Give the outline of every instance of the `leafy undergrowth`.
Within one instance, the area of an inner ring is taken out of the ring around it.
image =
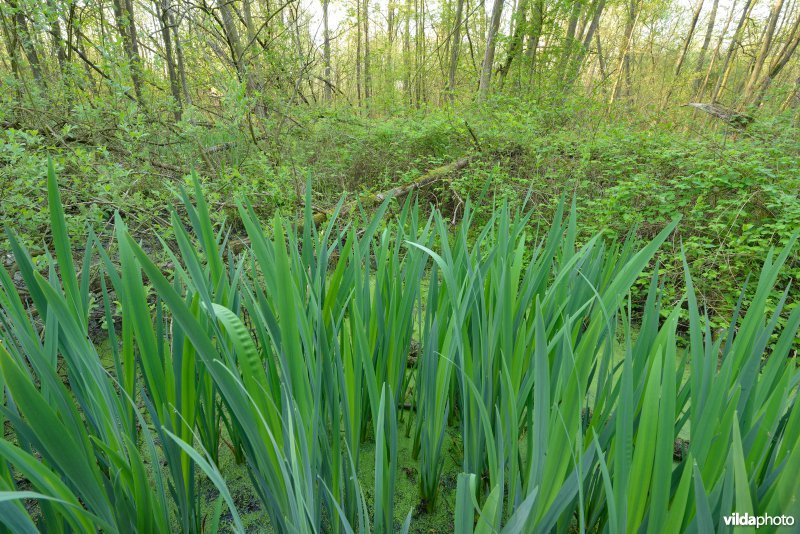
[[[724,329],[750,272],[758,269],[771,246],[784,246],[795,228],[800,227],[800,131],[786,118],[763,119],[736,136],[706,117],[682,110],[673,123],[658,124],[630,119],[607,120],[605,108],[588,102],[551,108],[544,104],[503,99],[480,109],[466,108],[455,114],[440,111],[371,120],[342,110],[320,115],[274,158],[249,145],[245,134],[232,131],[186,131],[176,147],[161,148],[154,142],[160,133],[133,124],[130,137],[98,144],[78,141],[94,137],[70,129],[70,143],[38,132],[8,129],[0,134],[0,224],[12,223],[36,262],[44,262],[45,245],[50,243],[44,162],[51,156],[62,179],[62,192],[70,234],[83,241],[89,222],[102,242],[114,245],[113,216],[122,213],[132,234],[143,240],[148,254],[163,256],[155,235],[176,246],[169,212],[176,207],[172,190],[189,182],[189,170],[198,165],[215,225],[228,220],[234,237],[244,236],[232,199],[246,196],[262,221],[279,211],[300,219],[306,180],[310,175],[314,208],[330,210],[341,195],[366,195],[413,181],[425,172],[471,153],[472,163],[454,177],[422,192],[421,207],[431,203],[452,223],[463,216],[463,202],[471,197],[477,222],[484,222],[501,202],[533,210],[532,225],[548,225],[563,194],[576,199],[580,243],[601,231],[608,239],[620,241],[633,230],[640,239],[650,239],[678,213],[683,222],[659,256],[660,275],[668,281],[666,299],[676,303],[683,290],[683,257],[687,260],[700,300],[707,306],[711,329]],[[650,265],[634,288],[634,300],[641,304],[654,264]],[[779,285],[784,287],[800,265],[797,253],[791,255]],[[232,147],[202,157],[200,148],[220,145]],[[7,239],[0,236],[0,250],[8,251]],[[744,301],[746,305],[754,294],[750,283]],[[1,259],[9,267],[14,258],[5,253]],[[177,170],[166,170],[157,164],[166,162]],[[787,310],[797,305],[797,299],[790,299]],[[769,299],[773,309],[780,297]]]

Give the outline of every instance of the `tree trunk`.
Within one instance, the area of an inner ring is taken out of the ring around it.
[[[704,66],[707,53],[714,30],[717,13],[719,2],[719,0],[714,0],[711,11],[703,43],[700,50],[697,63],[694,70],[695,78],[693,83],[695,91],[699,85],[700,81],[698,76]]]
[[[789,95],[782,104],[780,110],[784,112],[789,109],[800,107],[800,77],[799,75],[795,81],[793,92],[792,90]]]
[[[625,95],[629,93],[630,87],[630,57],[629,52],[632,41],[634,29],[640,13],[637,5],[636,0],[630,0],[623,45],[621,49],[619,66],[617,70],[617,74],[614,85],[612,89],[609,104],[611,104],[621,96],[622,92],[621,86],[623,75],[626,83]]]
[[[175,49],[177,62],[177,67],[181,85],[184,100],[187,105],[191,105],[192,101],[188,86],[183,52],[183,48],[178,29],[178,25],[171,9],[167,14],[175,45]]]
[[[746,21],[754,4],[753,0],[746,0],[746,2],[740,19],[722,65],[722,75],[718,80],[713,91],[711,99],[712,103],[716,103],[727,82],[729,76],[733,66],[733,57],[740,44],[741,36]]]
[[[5,41],[5,45],[10,61],[10,65],[12,73],[17,83],[17,97],[19,98],[21,94],[20,87],[23,82],[20,71],[20,61],[17,48],[18,42],[15,30],[9,23],[5,16],[4,10],[0,6],[0,14]]]
[[[583,48],[582,52],[586,52],[590,49],[591,42],[599,26],[599,22],[605,6],[606,0],[598,0],[595,5],[591,22],[588,29],[585,34],[583,39],[582,48]]]
[[[487,34],[485,55],[483,60],[479,85],[479,92],[478,97],[479,101],[484,101],[487,97],[489,93],[496,46],[496,37],[500,24],[504,0],[494,0],[491,21]]]
[[[516,22],[514,28],[510,45],[504,62],[499,70],[500,80],[500,87],[502,88],[513,61],[520,52],[522,48],[523,40],[526,31],[527,23],[527,16],[528,0],[520,0],[517,6],[512,20]]]
[[[601,78],[604,81],[607,77],[606,65],[605,62],[599,33],[595,33],[596,49],[597,47],[598,64],[600,72]]]
[[[140,64],[138,50],[138,43],[133,15],[133,11],[128,9],[128,2],[125,0],[113,0],[113,7],[118,31],[122,39],[124,48],[129,64],[130,74],[133,85],[136,98],[140,105],[144,106],[144,100],[142,94],[142,86],[140,72]]]
[[[566,86],[570,88],[580,74],[585,58],[589,51],[595,34],[599,26],[599,21],[605,6],[606,0],[597,0],[593,6],[592,13],[592,18],[586,31],[582,41],[581,46],[576,57],[572,60],[568,70],[566,81]]]
[[[675,65],[673,75],[673,79],[669,86],[666,94],[663,99],[660,108],[662,112],[666,107],[672,94],[674,88],[676,84],[689,49],[694,33],[705,0],[699,0],[697,7],[694,11],[692,19],[680,53]]]
[[[364,96],[368,104],[371,94],[371,81],[370,62],[369,39],[369,0],[364,0],[364,11],[363,15],[364,27]]]
[[[356,37],[357,41],[356,46],[356,89],[358,106],[360,107],[362,103],[361,80],[362,79],[361,74],[361,31],[362,29],[361,0],[356,0],[356,18],[357,26]]]
[[[576,33],[578,24],[583,6],[582,2],[578,0],[573,0],[569,18],[561,57],[557,67],[556,75],[562,83],[568,79],[567,71],[576,39]]]
[[[219,9],[225,35],[238,76],[240,81],[246,81],[246,75],[243,60],[243,49],[237,27],[236,27],[232,10],[228,2],[223,1],[219,3]]]
[[[451,104],[454,102],[455,90],[455,79],[457,71],[459,51],[461,42],[461,24],[464,0],[456,0],[456,8],[454,26],[452,37],[452,43],[450,49],[450,61],[447,86],[446,90]]]
[[[415,98],[415,106],[420,109],[422,102],[422,79],[424,60],[424,17],[422,0],[415,0],[415,62],[414,66]]]
[[[324,86],[324,97],[326,101],[330,102],[332,98],[331,61],[330,38],[328,12],[330,0],[322,0],[323,18],[323,50],[324,72],[325,81]]]
[[[406,93],[408,104],[411,105],[413,100],[411,82],[412,65],[411,56],[411,36],[410,32],[411,6],[412,0],[406,0],[406,10],[404,24],[403,58],[404,60],[404,89]]]
[[[7,0],[13,11],[14,29],[14,33],[17,42],[21,47],[30,66],[35,82],[43,89],[45,89],[44,80],[42,73],[40,59],[33,40],[32,35],[29,30],[26,17],[16,0]]]
[[[256,35],[255,26],[253,20],[250,0],[242,0],[242,12],[245,25],[246,33],[247,31],[248,46],[252,44],[256,40]]]
[[[171,92],[172,96],[175,101],[176,108],[174,112],[175,121],[181,120],[182,110],[181,89],[173,54],[169,15],[170,7],[169,0],[156,0],[156,9],[159,14],[159,19],[162,38],[164,45],[164,49]]]
[[[130,34],[130,44],[133,58],[132,71],[137,77],[136,83],[140,86],[139,92],[141,93],[143,84],[142,81],[142,62],[139,50],[139,40],[135,20],[135,13],[132,0],[124,0],[129,19],[128,30]],[[146,106],[146,103],[142,97],[137,95],[142,106]]]
[[[699,0],[698,4],[694,12],[692,20],[680,54],[675,66],[674,75],[677,79],[679,75],[683,65],[696,28],[697,23],[704,4],[704,0]]]
[[[67,61],[66,52],[64,47],[58,7],[55,0],[47,0],[48,16],[50,23],[50,31],[54,41],[54,47],[60,70],[62,77],[66,76]]]
[[[234,64],[239,82],[244,84],[245,92],[248,96],[252,96],[256,90],[256,85],[253,75],[245,61],[244,56],[245,51],[235,22],[233,10],[230,3],[223,1],[218,4],[220,12],[220,16],[225,36]],[[250,113],[248,111],[247,118],[250,136],[254,144],[257,144],[257,139],[253,127]],[[263,116],[265,113],[263,104],[260,101],[255,103],[255,111],[258,116]]]
[[[742,107],[752,100],[753,95],[763,67],[771,48],[777,24],[784,4],[784,0],[775,0],[770,11],[766,29],[758,52],[756,56],[754,65],[744,90],[742,102]]]
[[[778,56],[773,62],[770,67],[767,74],[759,84],[749,102],[750,107],[759,107],[767,90],[775,78],[779,75],[791,58],[800,44],[800,14],[789,33],[789,37]]]
[[[394,46],[397,29],[397,9],[394,2],[391,0],[388,3],[387,28],[387,37],[388,45],[386,53],[386,74],[384,83],[388,90],[387,94],[390,98],[394,98]]]
[[[733,19],[734,12],[736,8],[737,0],[735,0],[729,12],[723,29],[711,55],[709,65],[701,85],[695,94],[695,100],[702,100],[713,70],[725,37]]]
[[[388,190],[343,204],[339,210],[337,215],[342,216],[351,212],[356,209],[379,205],[388,198],[394,198],[400,201],[409,194],[415,191],[446,179],[467,167],[473,159],[471,155],[428,171],[413,182],[392,188]],[[332,214],[328,211],[318,211],[313,216],[315,227],[324,224]],[[238,240],[234,246],[240,250],[251,243],[248,238]],[[297,225],[299,233],[303,230],[302,225]]]
[[[544,8],[544,0],[534,0],[532,12],[532,17],[528,29],[526,56],[531,80],[532,82],[534,76],[536,60],[536,55],[541,35],[543,22]]]
[[[90,89],[92,94],[96,93],[98,89],[93,76],[93,68],[84,61],[82,61],[87,80],[88,80]],[[75,46],[82,56],[86,57],[85,43],[82,35],[78,33],[75,36]],[[71,46],[69,41],[67,41],[67,45]],[[70,56],[72,56],[72,50],[70,50]]]

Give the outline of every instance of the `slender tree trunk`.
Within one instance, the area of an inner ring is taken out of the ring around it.
[[[458,59],[461,41],[461,25],[464,0],[456,0],[456,6],[454,26],[452,37],[452,43],[450,49],[450,61],[447,86],[446,90],[451,104],[454,102],[455,90],[455,81],[458,64]]]
[[[544,13],[544,0],[533,0],[532,18],[528,30],[526,55],[531,83],[533,80],[536,63],[536,56],[541,36]]]
[[[50,23],[50,31],[54,41],[53,44],[62,77],[66,78],[67,68],[67,60],[66,53],[63,42],[63,38],[58,7],[55,0],[47,0],[48,16]]]
[[[494,0],[492,12],[491,22],[487,32],[486,47],[480,76],[478,97],[479,101],[483,101],[487,98],[490,88],[492,71],[496,48],[496,36],[500,25],[504,0]]]
[[[423,56],[424,22],[422,0],[415,0],[415,60],[414,71],[415,93],[415,106],[420,109],[422,102],[422,81],[424,60]]]
[[[595,37],[597,51],[598,61],[599,71],[600,69],[601,80],[605,80],[607,77],[606,64],[604,59],[602,47],[600,39],[600,34],[596,32]]]
[[[702,70],[705,64],[705,60],[710,43],[713,34],[719,2],[719,0],[714,0],[710,14],[708,23],[705,35],[694,71],[695,78],[693,82],[695,92],[700,84],[699,74]]]
[[[591,11],[592,15],[591,21],[586,31],[576,57],[572,60],[567,73],[566,86],[570,88],[580,74],[585,58],[591,47],[591,43],[599,26],[599,22],[605,6],[606,0],[597,0],[593,6]]]
[[[176,58],[179,77],[184,100],[187,105],[191,105],[192,101],[188,86],[182,43],[177,22],[171,9],[167,14],[175,45]]]
[[[784,101],[781,106],[781,111],[784,112],[789,109],[800,107],[800,76],[798,76],[795,81],[794,88],[789,95]]]
[[[388,44],[386,52],[386,69],[385,84],[387,88],[387,94],[389,98],[394,98],[394,50],[397,27],[397,8],[393,0],[388,1],[387,28],[387,38]]]
[[[87,79],[92,93],[96,93],[98,89],[94,77],[94,72],[90,65],[83,61],[82,62]],[[86,53],[85,43],[82,34],[79,33],[75,35],[75,41],[76,47],[84,57],[88,57]],[[70,56],[72,55],[72,51],[70,49]],[[70,45],[69,40],[66,44]]]
[[[142,86],[140,72],[140,64],[138,50],[138,41],[136,37],[136,30],[132,11],[128,9],[128,2],[125,0],[113,0],[113,5],[117,28],[120,35],[123,41],[123,45],[129,64],[130,74],[133,85],[136,98],[140,105],[145,105],[142,93]]]
[[[695,100],[699,101],[702,100],[715,65],[716,61],[720,55],[720,50],[733,18],[736,7],[737,1],[735,0],[728,14],[722,31],[712,52],[708,68],[701,85],[695,95]]]
[[[18,4],[17,0],[7,0],[13,11],[14,31],[17,41],[21,46],[32,72],[34,79],[43,90],[45,87],[39,55],[36,49],[32,34],[29,30],[26,17],[21,8]]]
[[[782,35],[786,29],[787,25],[791,25],[792,21],[791,17],[796,13],[796,9],[798,6],[797,0],[789,0],[783,11],[783,16],[781,17],[775,33],[775,35]]]
[[[411,54],[411,40],[410,25],[412,0],[406,0],[406,10],[404,24],[403,56],[404,62],[404,89],[406,93],[408,104],[411,105],[413,100],[411,82],[412,67]]]
[[[688,52],[696,27],[701,12],[704,4],[704,0],[699,0],[696,8],[693,14],[692,20],[681,51],[674,69],[674,76],[677,77],[680,73]]]
[[[704,2],[704,0],[699,0],[693,14],[689,29],[683,43],[681,51],[674,67],[673,78],[661,103],[660,110],[663,111],[668,103],[676,84],[689,49]]]
[[[588,51],[595,34],[599,26],[599,22],[606,4],[606,0],[598,0],[595,5],[590,25],[584,36],[582,44],[582,52],[584,53]]]
[[[256,32],[255,27],[252,16],[251,1],[249,0],[242,0],[242,12],[248,41],[248,45],[256,40]]]
[[[328,13],[330,0],[322,0],[323,18],[323,50],[324,72],[325,81],[324,86],[324,99],[329,102],[332,98],[331,75],[331,54],[330,43],[329,20]]]
[[[771,8],[765,32],[758,52],[756,56],[754,65],[747,82],[745,88],[742,101],[743,106],[751,100],[763,68],[765,62],[770,52],[777,24],[784,4],[784,0],[775,0]]]
[[[233,9],[228,2],[223,1],[219,3],[220,16],[226,40],[233,60],[239,82],[245,84],[245,91],[248,96],[253,95],[256,90],[254,76],[245,61],[244,56],[245,50],[242,44],[241,38],[235,22]],[[257,144],[256,136],[252,124],[250,113],[247,113],[248,124],[251,138],[254,144]],[[255,111],[258,116],[263,116],[265,113],[264,108],[261,102],[256,102],[255,107]]]
[[[169,15],[170,7],[169,0],[156,0],[156,9],[159,14],[159,19],[162,38],[164,45],[164,49],[171,92],[172,96],[175,101],[176,108],[174,112],[175,120],[179,121],[182,114],[182,107],[180,83],[173,54]]]
[[[139,41],[135,19],[135,13],[132,0],[124,0],[129,19],[128,29],[130,33],[130,43],[133,57],[132,70],[137,76],[137,82],[140,88],[140,92],[143,85],[142,81],[143,73],[141,56],[139,50]],[[141,105],[145,106],[146,104],[143,98],[139,97]]]
[[[301,35],[301,21],[298,3],[294,3],[289,8],[292,19],[292,25],[293,33],[292,33],[298,60],[302,60],[305,56]]]
[[[578,0],[573,0],[567,27],[562,53],[556,71],[557,78],[563,83],[568,77],[566,72],[572,55],[573,48],[575,44],[577,27],[583,6],[582,2]]]
[[[626,84],[625,94],[628,94],[630,89],[630,56],[629,52],[631,47],[634,29],[639,17],[640,11],[635,0],[630,0],[629,4],[628,17],[625,30],[623,43],[620,54],[620,62],[618,67],[614,85],[612,89],[609,105],[620,97],[623,91],[621,87],[623,76]]]
[[[20,71],[20,60],[18,54],[18,41],[15,30],[8,21],[3,10],[0,6],[0,14],[5,41],[5,45],[10,61],[10,65],[12,73],[17,83],[16,91],[18,99],[21,95],[20,86],[24,83]]]
[[[789,33],[789,37],[778,56],[770,66],[767,75],[758,83],[758,87],[750,98],[749,105],[755,108],[759,107],[768,89],[772,82],[786,66],[790,60],[800,44],[800,15],[798,15],[792,29]]]
[[[722,65],[722,75],[718,80],[712,94],[711,102],[717,102],[721,93],[725,86],[733,66],[733,57],[740,44],[742,32],[746,21],[754,4],[753,0],[746,0],[742,15],[738,23],[731,42]]]
[[[369,38],[369,0],[364,0],[364,11],[363,15],[364,27],[364,95],[367,102],[369,101],[371,94],[371,82],[370,61]]]
[[[480,39],[484,42],[486,41],[487,31],[486,3],[486,0],[476,0],[478,4],[477,14],[478,16],[476,23],[476,30],[478,34]]]
[[[426,18],[428,14],[426,0],[420,0],[420,18],[421,22],[420,27],[420,65],[417,69],[420,91],[422,104],[427,104],[428,100],[427,83],[427,78],[425,68],[427,64],[427,37],[425,32],[426,24]]]
[[[361,43],[362,18],[361,9],[362,4],[360,0],[356,0],[356,16],[357,28],[356,37],[357,41],[356,46],[356,79],[357,99],[359,107],[362,105],[362,91],[361,93],[362,84],[361,67],[362,69],[361,56],[362,58]]]
[[[231,53],[232,59],[241,82],[246,80],[246,75],[243,60],[243,49],[239,33],[234,20],[234,16],[231,8],[228,2],[224,1],[219,3],[220,18],[222,22],[226,40]]]
[[[502,88],[513,61],[520,52],[522,48],[524,35],[525,35],[527,24],[527,16],[528,0],[520,0],[517,6],[512,19],[515,23],[509,48],[504,62],[499,69],[500,81],[500,87]]]
[[[105,14],[103,9],[100,9],[98,13],[99,24],[100,42],[104,47],[108,41],[107,37],[108,33]],[[115,14],[116,12],[116,6],[114,6]]]

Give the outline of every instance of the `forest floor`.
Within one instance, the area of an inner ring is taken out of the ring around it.
[[[454,224],[462,216],[466,200],[471,198],[478,223],[487,219],[498,202],[532,211],[532,240],[547,227],[560,197],[575,199],[581,241],[600,231],[612,243],[632,233],[647,240],[677,216],[683,218],[675,236],[658,257],[670,300],[680,299],[683,271],[679,251],[683,249],[701,299],[708,307],[713,328],[726,327],[720,317],[729,316],[750,271],[758,270],[770,247],[785,245],[794,229],[800,228],[800,129],[788,118],[763,118],[739,132],[704,114],[685,108],[685,123],[665,124],[639,117],[609,116],[606,110],[581,102],[553,107],[511,100],[480,109],[411,113],[392,118],[371,118],[343,110],[309,115],[300,127],[271,143],[255,145],[245,134],[221,127],[207,129],[189,128],[173,142],[166,142],[142,124],[127,137],[103,138],[94,126],[74,124],[67,135],[8,129],[0,133],[0,225],[14,228],[35,257],[42,256],[49,237],[44,175],[48,156],[54,158],[71,233],[78,242],[85,239],[87,220],[103,242],[113,242],[114,213],[120,213],[150,254],[161,248],[154,235],[172,243],[171,212],[176,209],[175,191],[186,185],[191,170],[197,170],[217,223],[226,222],[234,246],[243,231],[238,222],[237,201],[245,198],[265,221],[277,212],[302,217],[306,183],[311,183],[314,213],[329,212],[341,196],[370,205],[380,192],[409,186],[428,172],[468,158],[468,163],[416,192],[419,203],[435,205]],[[344,219],[357,219],[361,212],[355,208]],[[0,258],[9,268],[10,254]],[[2,235],[0,251],[8,250]],[[788,284],[788,274],[777,285]]]

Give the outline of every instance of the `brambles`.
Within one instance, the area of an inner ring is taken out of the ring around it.
[[[323,228],[314,227],[309,186],[302,232],[279,215],[264,229],[249,203],[237,205],[250,245],[241,256],[228,255],[224,229],[214,224],[196,178],[193,201],[182,191],[184,217],[171,216],[177,250],[165,249],[175,267],[166,273],[131,235],[121,216],[116,219],[116,251],[101,245],[91,232],[81,261],[75,265],[52,167],[48,185],[54,252],[36,266],[11,231],[8,236],[31,302],[21,299],[10,274],[0,273],[0,366],[5,395],[2,411],[6,432],[0,446],[1,521],[11,530],[49,529],[195,532],[218,524],[227,512],[236,531],[244,528],[218,456],[225,442],[243,459],[270,528],[283,532],[409,531],[414,522],[411,509],[396,510],[396,486],[411,473],[401,462],[399,443],[406,423],[412,434],[421,511],[439,508],[447,431],[455,429],[460,453],[452,521],[458,532],[518,531],[673,531],[714,529],[728,512],[785,514],[795,500],[800,461],[800,410],[795,409],[799,375],[788,355],[800,323],[800,307],[783,314],[789,298],[770,301],[797,237],[767,256],[747,306],[739,308],[728,331],[718,336],[703,319],[686,261],[685,293],[677,304],[664,299],[663,278],[653,269],[636,315],[630,292],[679,221],[661,227],[647,243],[607,244],[600,235],[582,240],[576,208],[559,204],[546,235],[532,235],[528,212],[499,204],[480,225],[468,203],[455,229],[436,210],[428,217],[409,199],[394,216],[386,215],[391,199],[357,225],[339,224],[336,209]],[[87,334],[90,308],[102,305],[111,325],[120,302],[121,332],[110,330],[113,363],[108,372]],[[100,262],[102,299],[91,298],[91,265]],[[198,489],[210,480],[219,490],[212,502]],[[363,444],[374,443],[374,457],[362,455]],[[681,458],[675,463],[675,443],[681,443]],[[413,346],[417,361],[407,364]]]

